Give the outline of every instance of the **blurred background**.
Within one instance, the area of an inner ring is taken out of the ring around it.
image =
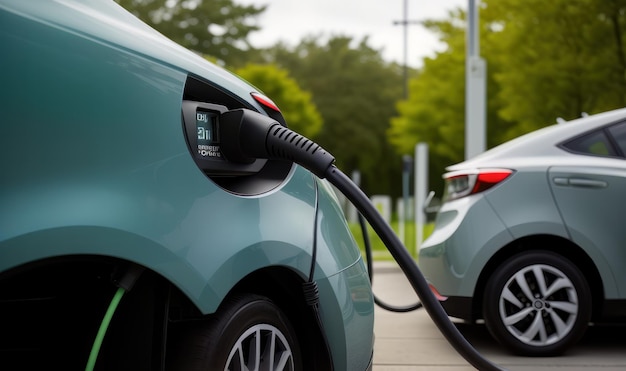
[[[260,89],[278,104],[291,128],[315,140],[336,157],[338,167],[348,174],[359,171],[361,188],[369,195],[385,194],[396,200],[403,196],[402,155],[413,156],[416,143],[428,144],[428,189],[442,194],[444,168],[465,158],[465,83],[468,2],[463,0],[434,1],[418,0],[366,1],[210,0],[117,0],[121,5],[173,40],[239,75]],[[480,53],[485,62],[486,106],[486,149],[546,125],[624,106],[626,102],[626,0],[478,0]]]

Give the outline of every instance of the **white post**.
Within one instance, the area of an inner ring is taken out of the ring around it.
[[[480,56],[479,47],[479,25],[478,8],[476,4],[476,0],[468,0],[468,14],[467,37],[466,62],[466,90],[465,109],[466,113],[465,134],[465,159],[469,159],[485,151],[486,145],[486,63]]]
[[[414,212],[415,218],[415,229],[416,237],[415,254],[416,256],[423,239],[423,229],[426,219],[424,211],[426,196],[428,192],[428,145],[425,143],[418,143],[415,147],[415,160],[414,164],[415,168],[414,172],[415,176],[414,194],[415,206]]]
[[[358,220],[358,216],[357,212],[358,212],[354,205],[348,201],[346,198],[347,220],[351,223],[356,223]],[[352,173],[352,177],[351,178],[353,182],[356,186],[360,186],[361,176],[360,172],[358,170],[354,170]]]
[[[409,155],[404,155],[402,158],[402,201],[398,203],[398,210],[400,238],[406,248],[407,242],[405,226],[407,222],[409,214],[409,192],[411,166],[413,161]]]
[[[397,202],[398,224],[398,237],[403,243],[406,247],[406,237],[405,226],[406,214],[405,205],[403,201],[399,201],[401,202]]]

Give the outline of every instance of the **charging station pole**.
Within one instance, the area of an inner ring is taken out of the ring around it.
[[[399,206],[399,220],[399,230],[400,238],[406,247],[408,241],[405,227],[408,223],[410,212],[409,196],[410,176],[412,165],[412,158],[408,155],[404,155],[402,158],[402,202]]]
[[[479,28],[477,0],[468,0],[468,14],[467,37],[466,62],[466,92],[465,107],[466,114],[465,133],[465,160],[484,152],[486,145],[486,114],[486,62],[479,55]]]
[[[414,200],[415,238],[415,255],[416,257],[420,246],[424,238],[423,228],[425,224],[426,219],[424,211],[426,197],[428,190],[428,145],[422,142],[415,145],[415,153],[414,170],[415,174],[414,195]]]
[[[358,212],[356,208],[346,199],[345,198],[346,210],[347,218],[350,223],[356,223],[358,219]],[[360,186],[361,178],[361,176],[360,171],[356,170],[355,169],[352,173],[351,179],[355,185]]]

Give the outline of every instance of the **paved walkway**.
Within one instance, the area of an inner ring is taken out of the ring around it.
[[[409,313],[394,313],[376,307],[375,331],[376,335],[374,362],[374,371],[461,371],[474,370],[446,341],[428,315],[423,309]],[[470,343],[478,349],[480,353],[491,361],[508,370],[532,371],[549,370],[587,371],[592,370],[626,370],[626,326],[591,327],[580,343],[564,356],[543,358],[516,357],[507,353],[492,340],[484,326],[478,325],[472,326],[460,323],[456,325]],[[417,297],[397,266],[392,262],[375,262],[374,267],[374,291],[378,298],[392,305],[408,304],[416,301]]]

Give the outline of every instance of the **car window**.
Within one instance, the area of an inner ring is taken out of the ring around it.
[[[626,123],[621,123],[621,124],[610,126],[609,131],[615,142],[623,154],[626,154]]]
[[[578,153],[603,156],[615,156],[617,155],[607,136],[603,130],[599,130],[577,138],[566,143],[563,146],[569,150]],[[624,139],[626,142],[626,137]]]

